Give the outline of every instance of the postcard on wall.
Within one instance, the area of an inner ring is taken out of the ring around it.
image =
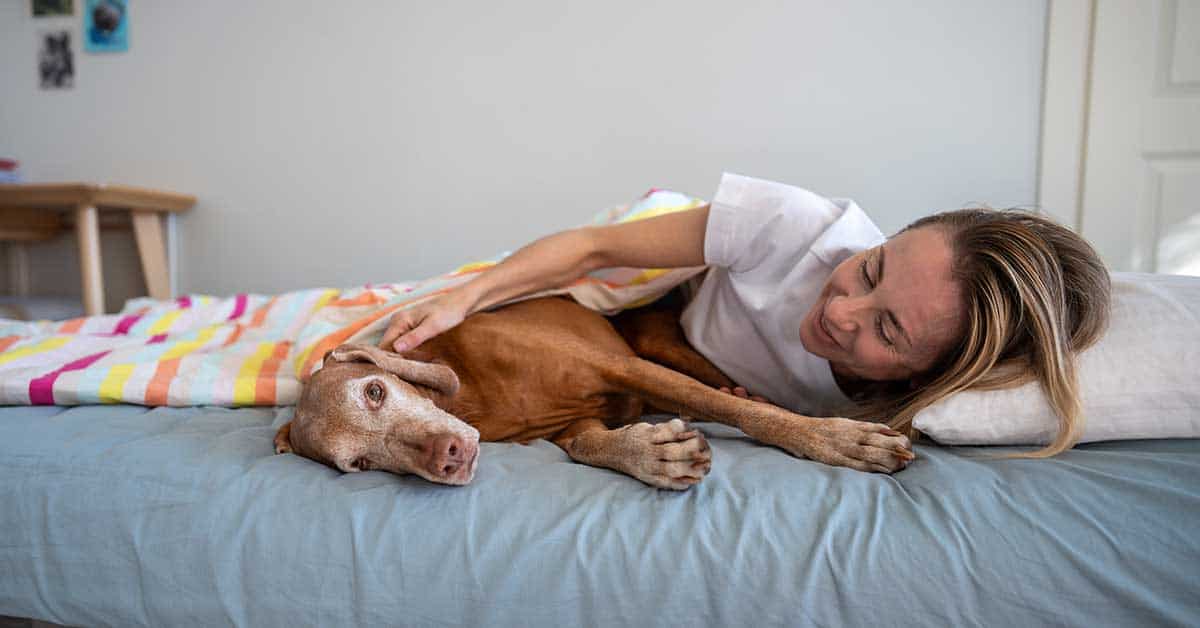
[[[41,34],[41,48],[38,55],[40,85],[42,89],[67,89],[73,87],[74,65],[73,54],[71,48],[71,32],[67,30],[46,31]]]
[[[128,0],[85,0],[86,3],[83,10],[85,50],[89,52],[122,52],[128,50]]]
[[[67,16],[73,15],[73,0],[31,0],[32,8],[32,13],[34,17],[44,17]]]

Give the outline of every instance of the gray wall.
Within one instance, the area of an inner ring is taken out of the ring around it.
[[[76,41],[76,87],[63,93],[37,89],[37,31],[61,23],[79,29],[79,19],[31,19],[28,0],[0,1],[0,154],[18,157],[28,180],[107,180],[195,193],[201,200],[178,224],[180,289],[209,293],[266,292],[424,277],[586,220],[594,210],[627,200],[654,185],[709,197],[723,169],[791,182],[831,196],[853,196],[887,232],[924,213],[982,201],[997,206],[1034,203],[1046,2],[977,0],[732,2],[662,1],[419,2],[165,1],[132,3],[129,53],[104,55],[83,53]],[[53,277],[63,254],[38,257]]]

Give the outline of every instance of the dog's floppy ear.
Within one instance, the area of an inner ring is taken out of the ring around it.
[[[339,362],[366,361],[396,375],[405,381],[427,386],[448,395],[453,395],[457,393],[460,383],[453,370],[444,365],[407,359],[395,353],[384,350],[374,346],[361,344],[344,344],[333,350],[327,357]]]
[[[290,433],[292,425],[292,421],[288,421],[279,428],[274,438],[275,454],[290,453],[293,451],[290,438]]]

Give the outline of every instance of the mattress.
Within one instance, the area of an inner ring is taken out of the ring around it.
[[[1084,445],[1050,460],[999,460],[995,455],[1015,449],[917,446],[918,460],[895,476],[866,474],[794,458],[723,425],[699,424],[715,450],[712,472],[688,492],[657,491],[619,473],[573,463],[555,445],[483,443],[476,479],[467,487],[447,487],[379,472],[344,474],[295,455],[272,455],[272,436],[293,408],[102,406],[0,408],[0,614],[86,626],[587,625],[955,625],[1195,625],[1200,619],[1200,440],[1125,441]]]

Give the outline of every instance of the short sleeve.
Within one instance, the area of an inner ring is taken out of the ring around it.
[[[828,199],[798,187],[725,172],[711,203],[705,237],[704,254],[706,264],[727,268],[733,272],[745,272],[782,253],[788,255],[806,251],[819,236],[840,214],[840,208]]]

